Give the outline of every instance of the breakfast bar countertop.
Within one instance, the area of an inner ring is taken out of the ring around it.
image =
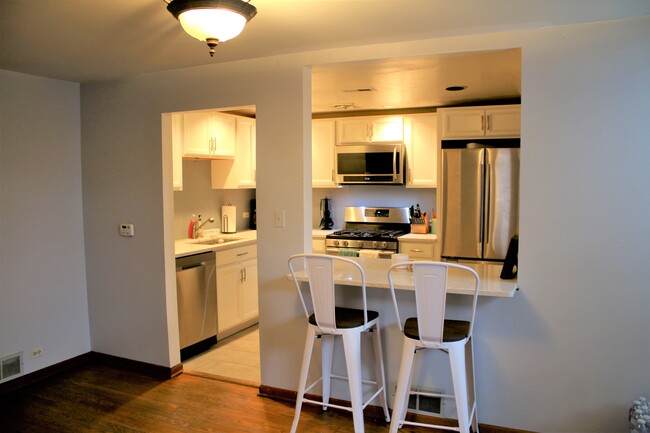
[[[485,262],[462,263],[475,270],[478,274],[480,279],[479,296],[500,297],[513,297],[515,292],[519,290],[517,279],[502,280],[500,276],[502,264]],[[365,273],[367,287],[390,289],[387,274],[391,263],[390,259],[365,258],[351,258],[361,265]],[[455,294],[472,295],[473,278],[465,272],[450,267],[448,279],[448,293]],[[396,289],[410,290],[414,289],[412,272],[405,269],[393,273],[393,280]],[[335,265],[335,283],[339,285],[359,286],[361,281],[348,270]],[[306,281],[305,271],[296,271],[298,281]],[[292,278],[290,273],[287,278]]]

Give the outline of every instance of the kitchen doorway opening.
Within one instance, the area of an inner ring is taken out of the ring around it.
[[[261,381],[258,321],[257,249],[256,242],[256,106],[245,106],[233,108],[220,108],[168,113],[163,113],[163,147],[172,155],[173,205],[173,221],[166,221],[166,225],[173,226],[178,322],[180,357],[184,371],[259,385]],[[200,272],[183,265],[183,259],[207,252],[212,256]]]

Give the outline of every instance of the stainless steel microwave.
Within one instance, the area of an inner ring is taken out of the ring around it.
[[[342,184],[404,184],[404,147],[403,143],[394,143],[390,144],[336,145],[337,167],[337,183]]]

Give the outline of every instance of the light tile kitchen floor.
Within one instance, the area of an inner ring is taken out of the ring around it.
[[[259,335],[258,324],[220,341],[205,352],[183,361],[184,369],[252,382],[261,383],[260,366]]]

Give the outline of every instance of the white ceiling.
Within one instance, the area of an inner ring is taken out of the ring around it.
[[[460,34],[469,34],[576,23],[650,15],[650,0],[467,0],[251,0],[259,11],[240,36],[217,47],[215,58],[210,58],[206,45],[187,35],[166,8],[166,3],[160,0],[0,0],[0,68],[70,81],[87,82],[117,79],[136,74],[257,57],[320,49]],[[336,102],[347,103],[351,93],[340,95],[343,89],[372,86],[378,92],[358,96],[355,102],[367,110],[375,105],[439,105],[445,94],[439,91],[440,87],[452,84],[467,85],[469,89],[451,97],[464,98],[497,93],[504,97],[519,92],[518,64],[519,51],[482,54],[475,58],[492,78],[479,81],[466,73],[473,69],[464,66],[468,60],[452,56],[426,59],[396,59],[368,64],[320,66],[314,69],[314,104],[316,111],[331,111],[330,105]],[[483,61],[490,56],[505,59],[507,66]],[[335,77],[340,88],[335,86],[331,77]]]

